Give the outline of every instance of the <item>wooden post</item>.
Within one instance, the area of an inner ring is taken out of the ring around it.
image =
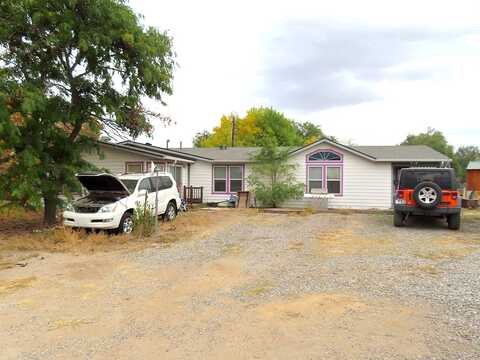
[[[144,211],[143,216],[143,220],[141,224],[140,236],[143,238],[144,236],[144,227],[146,212],[147,204],[147,200],[148,192],[149,191],[145,190],[145,196],[143,210]]]
[[[155,200],[155,210],[154,217],[155,221],[154,222],[155,226],[154,233],[158,232],[157,231],[158,225],[158,192],[159,180],[158,171],[155,167],[156,173],[156,175],[155,179],[156,183],[155,188],[156,193]]]

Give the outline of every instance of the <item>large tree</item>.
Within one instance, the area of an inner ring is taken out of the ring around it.
[[[455,169],[457,174],[460,179],[465,180],[466,172],[466,168],[469,162],[476,160],[480,160],[480,149],[476,146],[461,146],[456,150],[454,157],[454,161]]]
[[[163,102],[163,97],[172,92],[171,80],[175,65],[171,39],[166,33],[142,25],[139,19],[123,0],[1,0],[0,8],[0,164],[8,164],[0,175],[0,194],[6,194],[11,201],[44,203],[44,221],[51,225],[55,220],[59,192],[74,183],[74,173],[84,164],[80,156],[82,151],[93,146],[100,133],[125,133],[133,137],[152,131],[151,119],[163,117],[147,110],[142,103],[142,97],[151,97]]]
[[[439,152],[453,159],[454,155],[453,146],[449,144],[443,133],[439,131],[432,128],[428,128],[426,132],[417,134],[412,134],[408,135],[406,139],[400,144],[405,145],[425,145],[429,146]]]
[[[300,123],[288,118],[283,114],[271,108],[263,107],[249,109],[245,117],[241,118],[234,114],[221,117],[219,126],[215,127],[212,132],[205,131],[197,134],[193,141],[195,146],[202,147],[232,146],[232,132],[234,132],[234,142],[235,146],[262,146],[269,142],[273,142],[279,146],[301,146],[315,141],[324,136],[319,126],[310,122]]]

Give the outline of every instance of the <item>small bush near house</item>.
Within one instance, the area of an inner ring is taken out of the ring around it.
[[[152,235],[155,231],[155,224],[154,207],[148,206],[138,205],[135,210],[133,219],[134,223],[134,230],[133,230],[135,234],[141,237],[147,237]]]
[[[303,195],[304,185],[296,181],[294,175],[295,165],[288,163],[289,148],[279,148],[274,144],[270,143],[261,148],[259,152],[251,158],[254,162],[252,174],[248,179],[250,187],[253,189],[257,202],[262,206],[267,207],[278,207],[284,202],[290,199],[300,198]]]

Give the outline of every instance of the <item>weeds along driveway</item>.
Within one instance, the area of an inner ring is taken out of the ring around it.
[[[318,359],[479,359],[480,352],[480,218],[468,217],[461,232],[450,232],[442,222],[417,222],[406,228],[393,228],[389,215],[323,214],[303,216],[264,214],[246,211],[199,212],[187,215],[164,230],[163,238],[154,239],[141,249],[128,247],[92,254],[41,253],[24,268],[16,267],[0,271],[0,334],[2,359],[129,359],[133,358],[152,359]]]

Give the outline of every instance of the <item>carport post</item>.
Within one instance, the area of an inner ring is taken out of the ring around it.
[[[156,189],[155,206],[155,233],[157,232],[158,224],[158,189],[159,181],[158,170],[159,169],[155,168],[156,178],[155,176],[156,181],[155,185]]]

